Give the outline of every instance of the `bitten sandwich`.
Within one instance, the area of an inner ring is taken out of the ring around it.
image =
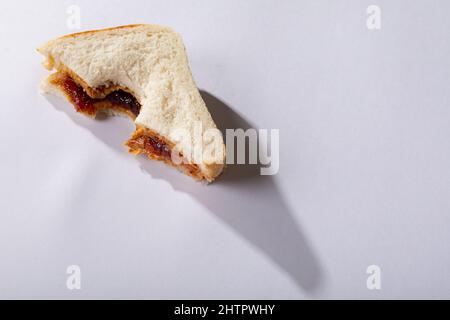
[[[44,91],[63,95],[72,103],[77,111],[92,118],[101,113],[126,115],[136,123],[136,130],[126,144],[132,154],[146,154],[151,159],[163,161],[200,180],[204,179],[210,182],[220,175],[225,165],[225,148],[222,135],[216,126],[193,80],[184,46],[181,37],[169,28],[153,25],[131,25],[113,28],[72,34],[50,41],[37,50],[45,56],[45,67],[50,70],[57,70],[42,82]]]

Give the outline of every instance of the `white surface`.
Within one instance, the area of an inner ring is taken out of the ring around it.
[[[450,114],[449,101],[449,1],[375,1],[382,8],[382,30],[370,32],[366,27],[366,9],[373,1],[47,1],[11,1],[3,3],[0,13],[2,114],[0,118],[1,146],[0,298],[430,298],[450,298]],[[66,28],[66,8],[72,3],[82,7],[82,30],[139,22],[158,23],[172,27],[183,35],[198,86],[225,103],[226,114],[236,112],[259,128],[279,128],[281,137],[281,166],[278,176],[223,180],[206,187],[162,165],[130,156],[122,145],[134,128],[125,118],[93,121],[76,114],[67,103],[41,97],[36,88],[46,73],[34,48],[50,38],[72,32]],[[371,291],[366,288],[366,268],[373,263],[382,268],[382,291]],[[66,290],[66,267],[73,264],[82,268],[82,290]]]

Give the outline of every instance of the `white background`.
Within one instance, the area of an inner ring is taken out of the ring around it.
[[[0,12],[1,57],[0,176],[0,298],[203,298],[290,298],[450,298],[450,94],[449,2],[392,0],[300,1],[3,1]],[[280,172],[274,177],[261,177],[232,169],[215,183],[206,187],[163,165],[129,155],[122,145],[134,129],[127,119],[90,120],[78,115],[66,101],[41,97],[37,86],[47,73],[35,48],[51,38],[73,32],[66,27],[68,5],[80,5],[82,30],[134,23],[157,23],[173,27],[184,37],[194,76],[220,126],[238,125],[280,129]],[[366,8],[374,2],[382,8],[382,28],[378,32],[366,29]],[[79,264],[82,271],[82,290],[70,292],[66,287],[66,267]],[[374,263],[382,269],[382,289],[374,292],[366,288],[366,268]]]

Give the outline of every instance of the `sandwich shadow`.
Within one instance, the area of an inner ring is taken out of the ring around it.
[[[171,170],[169,174],[164,170],[158,170],[153,162],[141,157],[139,161],[143,170],[149,173],[152,177],[168,181],[175,190],[184,192],[190,195],[207,208],[213,214],[266,255],[273,262],[283,270],[304,290],[311,293],[316,292],[320,289],[322,282],[322,269],[317,258],[294,217],[292,210],[284,199],[272,176],[260,176],[260,165],[228,165],[224,173],[213,184],[192,183],[190,178],[180,179],[178,172]],[[205,91],[200,92],[213,118],[221,131],[225,134],[225,129],[241,129],[256,128],[224,103]]]
[[[260,165],[229,165],[221,177],[211,184],[207,185],[193,181],[190,177],[182,177],[176,170],[169,168],[158,162],[150,161],[143,156],[137,158],[143,171],[155,178],[167,181],[175,190],[187,193],[203,205],[213,214],[264,254],[294,280],[297,286],[310,293],[316,292],[321,288],[323,275],[321,266],[309,243],[293,215],[293,211],[284,199],[273,177],[269,176],[260,176]],[[86,128],[107,145],[121,153],[127,154],[123,142],[133,131],[128,121],[121,121],[121,128],[112,128],[103,121],[92,121],[77,114],[68,108],[61,108],[48,96],[48,101],[57,109],[66,113],[75,123]],[[241,128],[245,130],[255,127],[221,101],[205,91],[200,92],[220,130]]]

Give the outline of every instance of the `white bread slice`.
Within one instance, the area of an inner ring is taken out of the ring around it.
[[[214,135],[214,139],[201,139],[195,128],[201,126],[202,133],[218,131],[216,126],[196,86],[189,67],[186,52],[181,37],[169,28],[156,25],[130,25],[119,27],[73,34],[50,41],[37,50],[46,57],[45,67],[50,70],[55,69],[60,73],[68,74],[91,98],[101,98],[113,91],[120,89],[132,93],[141,106],[140,112],[135,120],[137,127],[146,129],[167,141],[169,145],[174,146],[184,155],[193,153],[191,148],[201,146],[203,151],[211,149],[215,152],[202,152],[202,159],[189,159],[201,169],[197,178],[213,181],[223,170],[225,162],[225,148],[222,136]],[[187,146],[187,141],[180,141],[180,132],[189,132],[193,143]],[[48,79],[43,87],[55,86]],[[212,149],[212,143],[216,144]]]

